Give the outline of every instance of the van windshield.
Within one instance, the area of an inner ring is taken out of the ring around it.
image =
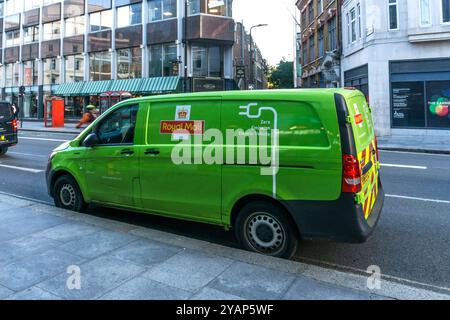
[[[9,104],[1,103],[0,104],[0,121],[5,120],[10,120],[13,114],[11,108]]]

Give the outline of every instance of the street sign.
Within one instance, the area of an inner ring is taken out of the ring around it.
[[[236,79],[245,79],[246,77],[246,70],[245,66],[236,66]]]

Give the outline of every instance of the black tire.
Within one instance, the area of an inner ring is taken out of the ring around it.
[[[55,183],[53,188],[54,202],[57,207],[77,212],[82,212],[86,209],[87,205],[84,200],[83,196],[77,183],[70,175],[65,175],[58,178]]]
[[[269,202],[257,201],[245,205],[238,214],[235,225],[235,231],[236,237],[244,248],[250,251],[256,252],[271,256],[289,259],[294,255],[297,249],[299,241],[298,231],[285,210],[278,206]]]
[[[6,146],[2,147],[0,147],[0,156],[2,156],[6,154],[8,150],[8,147]]]

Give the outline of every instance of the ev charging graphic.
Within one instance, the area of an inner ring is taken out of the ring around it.
[[[261,168],[261,175],[272,175],[272,185],[273,198],[276,199],[277,183],[277,179],[276,179],[279,169],[279,143],[278,120],[278,114],[276,110],[272,107],[264,107],[266,106],[258,107],[258,103],[251,103],[246,106],[240,106],[239,108],[243,110],[239,115],[248,117],[250,119],[257,119],[261,117],[263,111],[269,111],[273,113],[274,117],[274,126],[272,134],[271,160],[271,168]],[[257,110],[256,114],[251,114],[250,110],[256,110]]]

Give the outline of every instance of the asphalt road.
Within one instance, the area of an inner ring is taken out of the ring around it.
[[[345,244],[320,241],[303,241],[294,259],[304,262],[357,273],[363,272],[371,265],[379,266],[383,275],[390,279],[435,290],[450,290],[450,156],[393,152],[381,152],[382,178],[387,197],[380,222],[372,238],[366,244]],[[44,173],[48,157],[52,149],[64,141],[72,139],[74,135],[50,133],[21,132],[19,145],[11,149],[7,156],[0,158],[0,192],[21,196],[47,202],[53,202],[46,192]],[[141,214],[132,213],[102,208],[93,208],[87,213],[112,219],[124,221],[236,247],[232,234],[216,227]]]

